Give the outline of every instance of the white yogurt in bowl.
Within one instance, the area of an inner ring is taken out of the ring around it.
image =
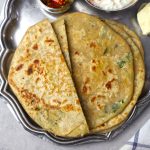
[[[92,5],[96,7],[97,8],[102,9],[100,10],[111,11],[115,11],[124,9],[129,7],[136,3],[138,0],[85,0],[88,2]]]

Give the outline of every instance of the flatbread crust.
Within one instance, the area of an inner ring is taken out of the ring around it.
[[[140,39],[136,33],[132,30],[130,29],[125,25],[121,23],[111,20],[109,20],[109,24],[115,25],[120,28],[126,32],[127,35],[128,33],[128,35],[132,41],[133,41],[140,51],[141,54],[144,60],[144,51],[143,46]]]
[[[133,93],[133,82],[134,78],[133,63],[133,59],[131,51],[129,46],[124,39],[123,39],[117,34],[112,30],[104,23],[97,18],[83,13],[72,13],[59,18],[65,20],[69,46],[71,62],[72,62],[72,73],[75,83],[83,108],[90,130],[95,130],[101,125],[121,112],[130,101],[132,97]]]
[[[60,46],[66,62],[70,71],[71,71],[71,66],[70,57],[68,45],[66,30],[65,23],[63,19],[62,20],[58,20],[52,23],[52,25],[57,36]]]
[[[79,99],[76,93],[72,79],[63,56],[58,42],[56,36],[50,23],[48,20],[45,20],[29,28],[14,54],[9,73],[8,78],[9,85],[28,114],[36,123],[46,130],[58,136],[69,137],[77,137],[85,135],[89,132],[87,124],[80,105]]]
[[[135,74],[134,85],[134,93],[132,98],[130,102],[122,112],[113,118],[109,120],[109,121],[105,123],[96,130],[99,131],[107,132],[115,128],[124,121],[126,120],[131,111],[135,105],[142,91],[143,85],[144,87],[145,75],[145,69],[143,59],[139,49],[134,42],[132,37],[130,37],[127,33],[122,27],[123,26],[118,25],[116,21],[114,24],[114,21],[105,20],[106,23],[115,31],[119,34],[127,41],[131,48],[133,54],[134,60],[134,70]],[[91,132],[95,132],[94,130]]]

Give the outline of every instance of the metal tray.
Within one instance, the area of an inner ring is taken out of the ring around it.
[[[136,105],[126,121],[119,127],[111,132],[104,134],[98,134],[90,135],[80,138],[64,138],[55,136],[52,134],[45,131],[40,127],[33,122],[23,109],[15,96],[10,89],[7,81],[7,77],[9,68],[9,65],[11,61],[12,55],[15,49],[19,43],[25,32],[28,27],[43,19],[47,17],[52,20],[56,19],[60,15],[56,15],[48,14],[40,9],[36,0],[33,1],[29,0],[6,0],[4,7],[4,19],[0,27],[0,39],[1,37],[0,44],[1,48],[0,55],[0,74],[1,80],[0,93],[6,101],[15,116],[23,126],[27,130],[33,134],[45,139],[53,141],[59,144],[69,145],[74,144],[80,144],[94,142],[107,141],[112,139],[122,132],[128,126],[134,121],[147,106],[150,102],[150,62],[149,64],[150,56],[150,38],[145,36],[140,36],[141,39],[144,46],[145,52],[146,77],[145,84],[142,94]],[[138,25],[136,21],[136,15],[139,8],[144,2],[149,2],[149,0],[141,0],[133,7],[122,11],[109,13],[95,9],[90,6],[83,0],[76,0],[69,12],[79,11],[86,12],[90,14],[94,14],[99,16],[102,18],[107,18],[117,20],[126,24],[133,29],[138,29],[137,32],[140,33]]]

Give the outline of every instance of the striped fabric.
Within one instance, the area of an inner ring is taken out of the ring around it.
[[[123,147],[119,150],[150,150],[150,120],[148,120],[148,122],[134,135]]]

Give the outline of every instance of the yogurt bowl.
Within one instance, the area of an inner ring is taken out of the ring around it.
[[[114,11],[118,11],[126,9],[135,5],[138,1],[139,0],[85,0],[87,3],[93,7],[98,8],[96,9],[103,10],[109,12]]]

